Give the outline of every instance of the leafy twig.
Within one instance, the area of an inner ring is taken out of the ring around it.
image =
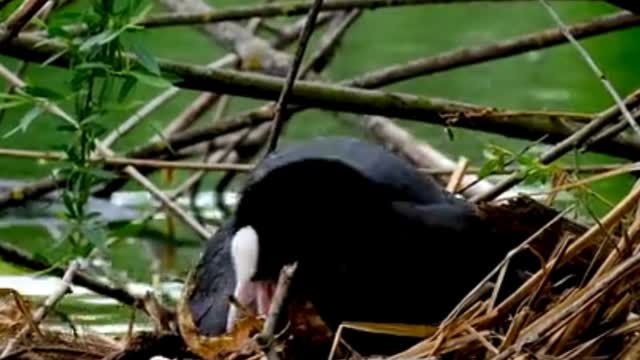
[[[200,236],[207,238],[211,235],[209,232],[183,210],[171,201],[148,180],[133,167],[128,165],[122,170],[137,181],[148,190],[162,202],[189,226],[193,228]],[[0,73],[4,77],[13,83],[17,88],[23,88],[26,84],[9,72],[5,68],[0,65]],[[47,102],[45,105],[46,109],[55,114],[67,119],[72,119],[69,115],[56,105]],[[113,156],[113,152],[108,148],[99,143],[97,146],[98,151],[104,155],[109,156]]]
[[[588,139],[602,129],[609,123],[615,121],[620,114],[620,109],[617,105],[608,109],[591,122],[586,125],[569,137],[558,143],[539,157],[539,162],[544,165],[550,164],[571,150],[580,146]],[[487,192],[470,199],[475,202],[491,200],[505,190],[517,184],[524,179],[521,173],[515,173],[499,182],[494,188]],[[640,90],[637,90],[626,98],[624,103],[633,104],[640,101]]]

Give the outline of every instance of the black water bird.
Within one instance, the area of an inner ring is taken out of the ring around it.
[[[495,241],[491,228],[470,204],[449,194],[437,183],[418,171],[409,163],[383,147],[358,139],[343,137],[326,137],[289,146],[266,157],[248,177],[234,215],[208,242],[195,272],[195,287],[188,303],[195,323],[202,335],[219,335],[228,330],[236,315],[228,300],[232,293],[241,303],[265,314],[282,266],[296,261],[297,267],[290,295],[309,299],[325,322],[334,329],[343,321],[386,322],[416,324],[437,324],[454,308],[456,304],[492,270],[517,243],[510,241]]]

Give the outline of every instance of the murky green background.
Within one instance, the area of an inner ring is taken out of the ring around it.
[[[487,44],[522,34],[555,26],[543,7],[535,0],[515,3],[482,3],[412,7],[367,11],[350,31],[327,74],[334,80],[345,79],[380,67],[467,46]],[[613,104],[613,100],[573,47],[565,45],[424,77],[391,86],[386,89],[515,109],[544,109],[583,112],[597,112]],[[640,29],[632,29],[581,41],[622,96],[640,86]],[[144,37],[144,43],[156,56],[204,65],[225,53],[200,32],[179,27],[151,30]],[[521,148],[526,143],[494,135],[454,129],[455,140],[451,141],[442,128],[399,120],[399,124],[412,129],[417,136],[455,158],[461,154],[470,158],[474,165],[481,165],[483,148],[488,141],[515,149]],[[65,301],[60,309],[82,324],[113,325],[114,317],[123,322],[129,314],[123,307],[107,302],[100,303],[94,296],[80,295]],[[115,246],[108,255],[113,267],[135,281],[148,284],[151,280],[150,257],[154,256],[137,239],[130,239]],[[294,119],[286,133],[287,141],[334,133],[354,133],[354,129],[335,119],[333,114],[317,111],[307,111]],[[117,150],[124,150],[151,136],[196,97],[195,93],[186,90],[116,145]],[[56,131],[57,121],[45,116],[37,120],[26,133],[0,140],[0,147],[47,149],[64,141]],[[56,252],[64,252],[44,230],[26,225],[0,229],[0,240],[56,258]],[[567,24],[618,10],[605,4],[579,1],[553,4]],[[0,158],[3,178],[31,179],[46,175],[55,164]],[[178,234],[193,245],[178,248],[173,276],[180,279],[195,260],[199,250],[197,241],[191,233],[182,229]],[[38,84],[62,88],[68,79],[64,71],[30,65],[27,79]],[[593,188],[611,201],[616,201],[627,192],[632,180],[627,176],[594,184]],[[22,277],[0,277],[0,287],[18,287],[34,295],[46,295],[50,281],[30,284]],[[11,111],[0,121],[0,135],[16,126],[21,111]],[[142,102],[153,97],[160,90],[141,86],[133,95]],[[600,155],[588,154],[581,157],[584,163],[620,161]],[[232,100],[232,111],[264,103],[252,100]],[[114,114],[104,121],[116,127],[132,110]],[[219,7],[255,2],[235,0],[209,1]],[[8,264],[0,264],[0,273],[16,275],[19,271]],[[15,69],[16,61],[0,57],[3,64]],[[206,190],[210,190],[217,174],[207,177]],[[84,1],[80,1],[70,11],[81,11]],[[159,231],[166,231],[165,223],[160,221],[156,224]],[[175,186],[180,176],[173,183],[161,182],[162,187]],[[593,204],[599,212],[607,210],[600,204]],[[290,19],[271,19],[272,24]],[[120,332],[121,328],[99,329]]]

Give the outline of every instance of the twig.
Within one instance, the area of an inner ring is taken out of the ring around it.
[[[204,239],[207,239],[211,237],[211,232],[193,218],[162,192],[150,181],[136,170],[135,168],[130,165],[125,167],[124,171],[146,189],[155,197],[160,201],[176,215],[180,219],[194,230],[199,235]],[[107,149],[102,149],[102,153],[110,154],[110,151],[104,151]]]
[[[300,40],[286,79],[286,82],[280,94],[276,107],[271,136],[268,148],[268,152],[275,150],[282,130],[285,113],[288,102],[294,83],[298,76],[298,71],[302,61],[307,45],[312,33],[323,0],[315,0],[311,8],[307,17],[306,23],[300,35]]]
[[[538,0],[546,9],[554,20],[558,25],[564,36],[568,38],[570,42],[576,49],[595,74],[603,84],[612,97],[622,113],[624,119],[626,119],[629,124],[638,135],[640,135],[640,126],[635,121],[635,120],[623,102],[618,93],[613,87],[600,68],[598,67],[593,59],[580,43],[573,37],[567,27],[553,8],[546,0]]]
[[[153,137],[151,141],[158,141],[172,134],[188,129],[192,125],[217,102],[221,95],[214,93],[205,92],[201,94],[189,105],[168,125],[163,129],[162,133]]]
[[[35,258],[29,254],[12,246],[8,245],[7,241],[2,240],[0,243],[0,259],[8,263],[14,264],[20,267],[40,272],[46,271],[55,276],[62,277],[64,274],[64,269]],[[121,303],[132,306],[136,305],[139,298],[124,289],[112,286],[94,279],[80,272],[73,279],[74,284],[84,287],[96,293],[116,300]]]
[[[540,156],[539,160],[541,164],[546,165],[551,163],[570,151],[572,149],[579,147],[588,139],[603,128],[609,123],[616,120],[620,113],[620,109],[617,105],[608,109],[591,122],[583,127],[572,135],[560,142]],[[510,188],[523,180],[523,174],[515,173],[500,182],[491,190],[479,196],[474,197],[470,200],[476,202],[491,200],[505,190]],[[640,101],[640,89],[631,94],[625,99],[625,103],[630,104],[634,104]]]
[[[305,78],[312,70],[316,70],[323,67],[329,61],[328,59],[335,51],[335,50],[339,45],[341,40],[349,29],[362,14],[362,10],[358,9],[355,9],[345,15],[344,19],[341,18],[340,25],[334,29],[330,29],[328,37],[323,37],[320,48],[312,55],[307,63],[300,72],[300,78]]]
[[[461,157],[447,185],[446,190],[452,193],[456,192],[466,172],[469,162],[468,158]]]
[[[23,27],[27,25],[29,22],[49,0],[25,0],[22,4],[4,23],[0,24],[1,31],[0,34],[0,47],[2,47],[5,43],[9,41],[19,33]]]
[[[211,163],[183,161],[173,161],[129,158],[113,156],[110,157],[94,158],[93,162],[103,162],[109,165],[130,165],[138,167],[151,167],[156,168],[179,169],[199,170],[208,171],[238,171],[242,172],[251,171],[254,166],[250,164],[224,163]],[[23,158],[55,160],[64,160],[67,158],[65,154],[60,152],[52,152],[28,150],[0,148],[0,156]]]
[[[630,125],[626,120],[622,120],[617,123],[607,128],[598,134],[586,141],[583,147],[582,151],[585,151],[594,144],[609,139],[613,138],[617,136],[625,130]],[[640,115],[640,109],[633,110],[633,114],[634,119]]]
[[[163,26],[188,25],[219,22],[241,20],[253,17],[264,18],[282,16],[294,16],[306,14],[314,6],[309,2],[300,1],[296,2],[290,1],[263,5],[230,7],[225,9],[202,12],[191,12],[160,14],[149,16],[137,24],[149,28]],[[335,11],[356,9],[374,9],[384,7],[408,6],[426,4],[473,2],[510,2],[514,0],[329,0],[322,6],[321,11]]]
[[[81,259],[75,259],[77,260],[72,260],[62,278],[62,282],[56,290],[50,294],[41,307],[37,309],[33,316],[33,323],[37,326],[46,316],[49,312],[70,290],[72,281],[80,266]],[[3,357],[12,352],[14,348],[28,332],[30,327],[26,324],[6,345],[0,357]]]
[[[272,344],[276,326],[285,303],[289,288],[297,267],[297,263],[292,263],[294,264],[284,266],[280,273],[277,287],[270,305],[269,312],[262,331],[259,335],[260,342],[264,345],[268,359],[271,360],[277,359]]]

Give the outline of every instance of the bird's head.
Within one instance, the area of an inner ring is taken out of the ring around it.
[[[291,252],[282,251],[282,247],[270,240],[269,229],[262,229],[260,221],[254,225],[244,222],[240,222],[234,218],[221,227],[209,241],[194,274],[193,287],[189,300],[191,316],[200,333],[215,336],[229,332],[241,315],[240,311],[247,311],[256,316],[266,316],[269,311],[281,269],[293,259]]]

